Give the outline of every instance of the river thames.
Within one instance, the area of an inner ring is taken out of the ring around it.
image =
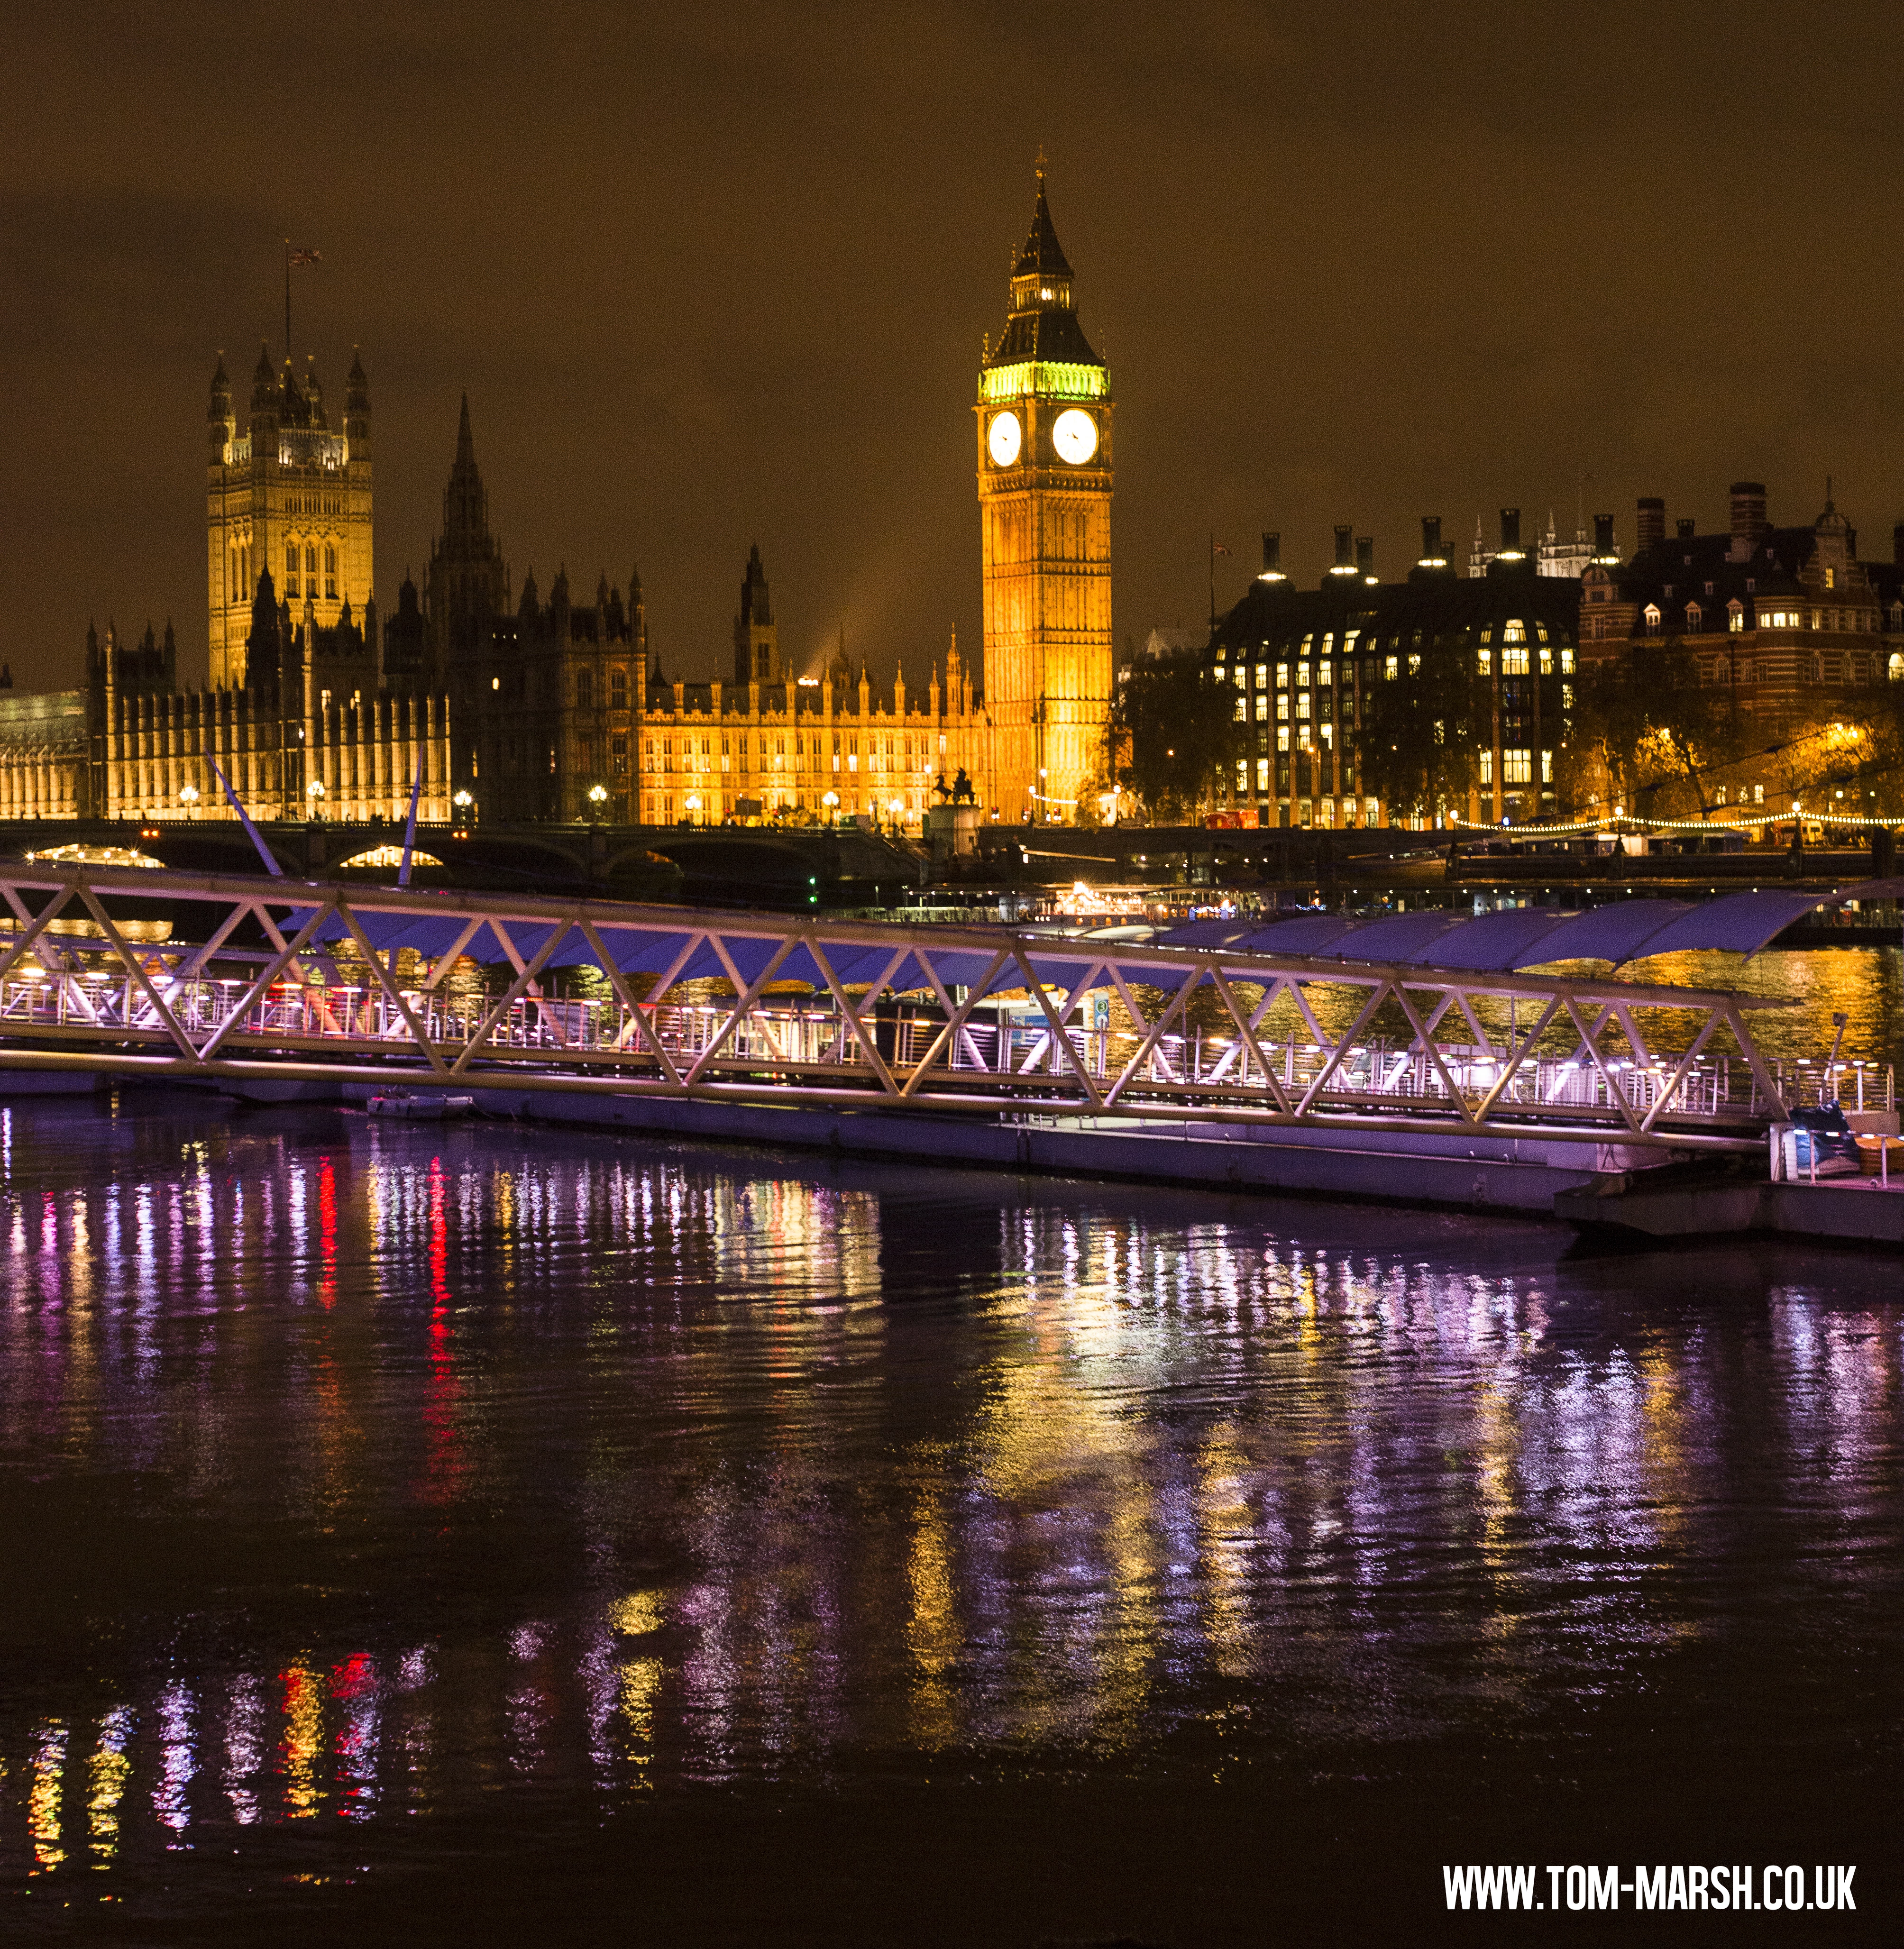
[[[7,1255],[0,1400],[6,1577],[0,1602],[0,1862],[10,1936],[151,1941],[667,1941],[1259,1943],[1278,1917],[1352,1938],[1441,1924],[1445,1861],[1855,1861],[1861,1912],[1894,1904],[1889,1835],[1904,1745],[1904,1344],[1896,1257],[1768,1245],[1595,1254],[1551,1224],[848,1164],[485,1124],[442,1129],[134,1091],[0,1111]]]

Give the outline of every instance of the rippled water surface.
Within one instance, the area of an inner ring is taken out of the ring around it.
[[[1899,1259],[1769,1248],[1585,1257],[1559,1227],[719,1152],[486,1124],[449,1130],[136,1094],[0,1112],[7,1273],[0,1317],[0,1929],[159,1941],[400,1939],[711,1941],[1262,1941],[1267,1904],[1354,1938],[1380,1908],[1405,1927],[1433,1923],[1442,1860],[1706,1859],[1862,1860],[1860,1895],[1881,1901],[1904,1721]]]

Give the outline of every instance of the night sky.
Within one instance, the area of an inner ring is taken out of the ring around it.
[[[1272,527],[1297,577],[1321,574],[1337,521],[1377,537],[1378,567],[1398,573],[1433,511],[1464,555],[1477,511],[1615,509],[1629,550],[1636,493],[1719,525],[1732,477],[1763,478],[1775,521],[1815,517],[1827,474],[1873,555],[1904,508],[1897,8],[1877,5],[1050,6],[1018,4],[707,8],[454,3],[235,8],[170,4],[8,8],[1,297],[10,409],[0,518],[0,651],[26,687],[73,682],[87,622],[176,620],[190,678],[204,670],[204,410],[220,347],[243,406],[261,336],[281,354],[281,239],[322,251],[297,284],[296,353],[316,352],[334,415],[356,340],[372,386],[379,605],[428,558],[463,390],[515,588],[565,563],[579,596],[640,566],[654,644],[670,676],[722,676],[747,546],[761,546],[787,647],[807,664],[838,636],[883,675],[979,639],[973,400],[981,334],[1003,324],[1009,255],[1027,228],[1040,145],[1087,334],[1108,358],[1118,411],[1114,592],[1119,639],[1202,618],[1209,531],[1229,546],[1218,593],[1234,600]]]

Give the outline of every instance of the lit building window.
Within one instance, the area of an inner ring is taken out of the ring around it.
[[[1507,785],[1525,785],[1531,782],[1532,776],[1532,753],[1526,749],[1510,749],[1503,752],[1503,782]]]
[[[1501,673],[1504,676],[1518,676],[1529,673],[1529,652],[1523,645],[1517,648],[1504,648],[1501,653]]]
[[[1286,689],[1289,682],[1290,666],[1286,663],[1279,663],[1276,668],[1276,685],[1278,689]]]
[[[1493,755],[1491,749],[1482,748],[1479,754],[1479,783],[1485,786],[1492,786],[1493,781]]]
[[[1482,648],[1477,653],[1477,673],[1484,676],[1491,676],[1492,670],[1492,651],[1489,648]]]
[[[1660,627],[1663,614],[1657,605],[1648,604],[1644,612],[1645,626],[1648,633],[1657,633]]]
[[[1255,682],[1256,689],[1259,690],[1265,689],[1268,684],[1268,665],[1259,663],[1255,667]]]
[[[1560,668],[1563,674],[1570,674],[1573,672],[1575,660],[1574,651],[1570,648],[1563,648],[1560,652]]]
[[[1268,693],[1258,694],[1255,699],[1255,721],[1260,723],[1268,722],[1270,700]]]
[[[1541,774],[1542,784],[1551,785],[1554,781],[1554,752],[1550,750],[1542,750],[1541,755]]]
[[[1398,675],[1399,658],[1391,654],[1384,659],[1383,674],[1385,680],[1395,680]]]

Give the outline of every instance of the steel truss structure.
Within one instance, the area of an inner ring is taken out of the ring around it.
[[[917,926],[83,866],[0,866],[0,1068],[72,1067],[146,1076],[334,1080],[440,1089],[559,1090],[856,1110],[1251,1124],[1519,1136],[1575,1134],[1638,1145],[1734,1145],[1787,1104],[1747,1023],[1755,997],[1628,981],[1455,971],[941,926]],[[448,979],[465,956],[510,971],[499,996]],[[546,976],[583,967],[600,971],[592,999],[549,994]],[[1196,998],[1217,1029],[1190,1023]]]

